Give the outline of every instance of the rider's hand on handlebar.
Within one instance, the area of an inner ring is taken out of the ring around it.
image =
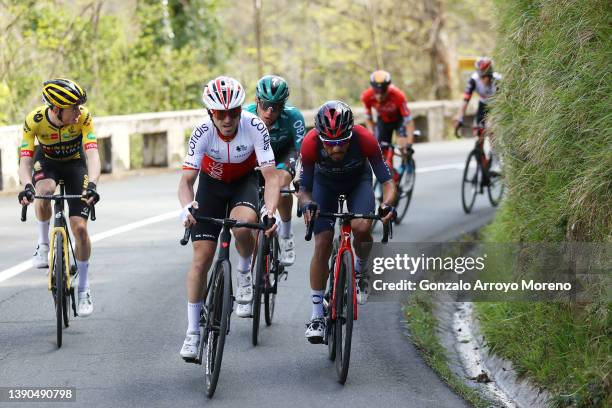
[[[277,209],[273,214],[270,210],[269,212],[264,205],[261,209],[260,215],[262,220],[264,224],[268,224],[268,220],[272,220],[271,227],[264,231],[265,235],[269,238],[273,236],[276,232],[279,226],[279,223],[281,219]]]
[[[89,206],[94,205],[100,200],[100,196],[97,192],[96,190],[97,186],[94,182],[89,182],[86,188],[82,191],[83,200],[84,198]]]
[[[318,208],[317,204],[313,202],[306,202],[302,207],[302,212],[304,220],[306,227],[309,224],[316,214],[314,213],[318,212],[317,208]]]
[[[24,205],[28,205],[34,201],[35,191],[34,186],[30,183],[28,183],[24,188],[24,190],[18,194],[18,199],[20,204]]]
[[[383,218],[381,218],[381,221],[386,224],[387,223],[393,220],[397,217],[397,212],[395,208],[396,207],[386,205],[385,203],[381,203],[381,204],[378,209],[378,215]]]
[[[194,209],[198,209],[198,205],[197,201],[193,201],[184,207],[181,212],[180,217],[182,223],[185,228],[189,228],[196,224],[196,220],[193,216],[190,210],[193,208]]]

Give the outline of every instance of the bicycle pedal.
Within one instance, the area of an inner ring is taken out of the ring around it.
[[[200,364],[199,360],[196,358],[189,358],[183,357],[183,360],[187,363]]]

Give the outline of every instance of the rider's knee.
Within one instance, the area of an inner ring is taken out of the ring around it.
[[[371,222],[368,222],[368,220],[356,220],[356,222],[352,224],[352,229],[353,233],[356,238],[366,238],[371,237]]]

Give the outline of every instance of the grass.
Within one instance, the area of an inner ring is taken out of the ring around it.
[[[485,408],[491,405],[478,391],[466,385],[464,380],[455,375],[449,367],[446,351],[439,342],[436,332],[438,323],[433,313],[433,309],[430,297],[417,293],[411,297],[404,309],[404,313],[407,320],[410,331],[411,340],[420,351],[428,365],[457,393],[476,407],[481,408]]]
[[[498,38],[495,56],[496,65],[504,77],[493,107],[491,121],[497,148],[502,154],[508,187],[506,199],[494,222],[482,232],[486,242],[581,242],[612,243],[612,90],[610,61],[612,56],[612,2],[605,0],[495,0]],[[608,287],[591,287],[592,302],[587,304],[533,303],[478,303],[477,308],[485,337],[495,352],[513,361],[516,369],[546,388],[555,396],[551,405],[559,407],[612,407],[612,380],[610,376],[612,355],[612,310]]]

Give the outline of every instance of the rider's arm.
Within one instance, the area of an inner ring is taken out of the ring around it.
[[[318,133],[315,129],[311,129],[306,135],[302,144],[300,155],[301,159],[300,184],[300,189],[298,197],[300,206],[312,201],[312,193],[314,178],[314,172],[317,155],[318,140],[317,142]]]
[[[363,104],[365,109],[366,123],[366,127],[370,132],[374,133],[374,127],[375,125],[373,121],[372,111],[372,107],[371,104],[368,99],[368,90],[365,90],[361,95],[361,100]]]
[[[274,166],[268,164],[268,166],[260,168],[261,173],[265,181],[264,198],[264,202],[269,216],[273,216],[275,213],[277,208],[280,195],[280,179],[276,170]]]
[[[81,107],[82,113],[81,117],[82,123],[82,145],[85,151],[87,162],[88,176],[89,182],[97,183],[100,176],[101,166],[98,149],[97,148],[97,140],[94,132],[93,121],[91,114],[85,107]]]
[[[275,168],[275,160],[267,128],[259,118],[254,118],[251,122],[251,126],[256,129],[264,129],[250,132],[251,140],[253,144],[255,152],[261,173],[264,178],[266,187],[264,191],[264,202],[269,215],[273,215],[276,211],[280,195],[280,180],[277,172]]]
[[[32,182],[32,172],[34,151],[35,133],[35,123],[33,120],[33,114],[36,112],[32,112],[26,117],[23,128],[22,142],[20,146],[19,178],[23,186]]]
[[[399,110],[402,117],[402,124],[398,133],[400,137],[397,141],[400,146],[410,145],[414,143],[414,123],[412,119],[412,115],[407,103],[406,96],[401,92],[397,92],[397,105]],[[406,135],[406,138],[402,137]]]
[[[353,131],[361,132],[359,139],[360,147],[364,155],[370,163],[377,179],[383,186],[383,201],[388,204],[394,202],[396,191],[396,186],[392,179],[391,172],[383,157],[379,144],[371,133],[361,127],[359,127]]]
[[[198,170],[184,168],[182,172],[181,178],[179,182],[178,192],[178,196],[180,203],[183,208],[193,202],[195,196],[193,187],[197,178],[198,174]]]
[[[476,88],[476,82],[474,78],[470,77],[466,86],[464,93],[463,103],[460,108],[459,112],[456,119],[457,121],[462,122],[464,117],[471,98],[473,93]]]

